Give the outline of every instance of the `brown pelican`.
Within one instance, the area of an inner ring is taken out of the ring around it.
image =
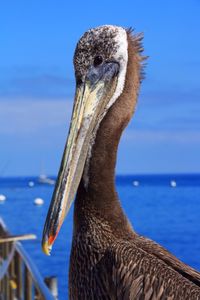
[[[43,251],[48,254],[75,197],[73,238],[70,261],[69,284],[69,299],[146,299],[200,299],[200,274],[180,261],[166,250],[154,242],[137,234],[131,226],[121,207],[115,187],[115,169],[117,149],[121,134],[129,121],[135,109],[139,86],[142,76],[142,56],[141,35],[134,35],[128,30],[114,26],[102,26],[86,32],[78,43],[75,51],[74,60],[76,83],[76,91],[73,111],[68,138],[65,148],[57,181],[44,229],[43,238]]]

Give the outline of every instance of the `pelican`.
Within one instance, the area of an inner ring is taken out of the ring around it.
[[[95,28],[88,31],[82,36],[76,47],[74,58],[76,89],[74,104],[68,137],[64,152],[58,177],[44,228],[42,245],[44,253],[49,254],[57,235],[74,199],[75,199],[73,237],[70,260],[69,281],[69,299],[73,300],[106,299],[182,299],[200,299],[200,273],[180,261],[166,250],[156,243],[136,233],[129,222],[121,207],[115,187],[115,169],[118,144],[122,133],[131,118],[136,106],[138,93],[143,71],[143,61],[142,36],[134,33],[121,27],[108,25]]]

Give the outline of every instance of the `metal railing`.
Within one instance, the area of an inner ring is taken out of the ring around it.
[[[49,289],[44,282],[44,281],[36,267],[20,243],[15,241],[6,241],[9,234],[4,223],[0,217],[0,235],[1,239],[5,238],[5,242],[0,242],[0,300],[55,300]]]

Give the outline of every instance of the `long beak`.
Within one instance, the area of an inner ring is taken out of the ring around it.
[[[118,64],[114,63],[110,63],[98,70],[94,69],[94,66],[88,73],[85,82],[78,86],[77,85],[70,128],[66,145],[64,151],[62,160],[55,188],[44,227],[42,245],[44,253],[50,255],[52,245],[68,212],[73,201],[81,179],[88,151],[91,136],[100,116],[104,111],[115,90],[117,83],[117,76],[119,69]]]

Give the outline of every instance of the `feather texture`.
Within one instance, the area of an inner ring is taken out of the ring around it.
[[[127,30],[128,58],[124,87],[122,93],[108,110],[99,125],[91,151],[90,160],[88,169],[89,183],[86,190],[82,177],[76,196],[74,212],[74,226],[73,239],[70,262],[69,281],[69,295],[71,300],[141,300],[200,300],[200,274],[180,261],[161,246],[150,240],[136,234],[122,210],[115,187],[115,168],[118,144],[122,133],[129,121],[135,109],[140,83],[142,78],[144,58],[141,53],[143,49],[141,43],[142,35],[133,35],[131,30]],[[112,38],[113,32],[110,26],[106,51],[112,52],[113,42]],[[75,53],[75,65],[78,64],[77,75],[83,71]],[[83,56],[81,65],[90,63]],[[83,36],[91,39],[91,31]],[[81,49],[85,50],[85,43],[82,39]],[[105,40],[105,32],[101,37]],[[104,30],[108,30],[108,26],[105,26]],[[102,53],[105,48],[101,47]],[[93,42],[89,47],[93,47]]]

